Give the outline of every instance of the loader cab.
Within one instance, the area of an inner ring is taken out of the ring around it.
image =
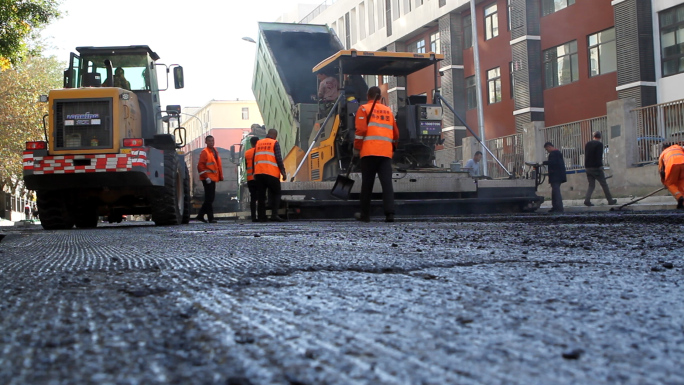
[[[132,92],[137,96],[142,123],[142,134],[144,138],[151,138],[156,134],[161,134],[165,132],[162,122],[162,110],[160,102],[159,92],[169,88],[168,74],[173,68],[174,82],[175,88],[184,88],[182,67],[173,65],[169,66],[156,62],[160,57],[147,46],[125,46],[123,47],[76,47],[78,54],[72,53],[69,62],[69,67],[64,73],[64,88],[113,87],[118,87]],[[157,70],[161,66],[161,74]],[[120,81],[122,76],[126,82]]]

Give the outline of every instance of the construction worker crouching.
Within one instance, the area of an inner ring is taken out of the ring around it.
[[[254,177],[254,157],[257,143],[259,138],[253,135],[250,139],[251,148],[244,153],[245,161],[247,180],[247,184],[250,197],[250,204],[251,218],[252,222],[257,222],[257,213],[258,187],[258,183]]]
[[[376,173],[381,184],[383,193],[383,207],[387,222],[394,222],[394,202],[392,180],[392,159],[399,137],[399,131],[392,110],[378,101],[381,95],[380,87],[374,86],[367,91],[368,103],[359,107],[355,120],[356,131],[354,145],[354,155],[361,158],[362,185],[360,198],[361,202],[361,212],[355,215],[356,219],[365,222],[370,222],[370,213],[371,199]]]
[[[256,150],[254,156],[254,175],[258,188],[258,202],[257,206],[258,218],[259,222],[266,222],[266,208],[265,204],[266,196],[266,190],[269,190],[269,200],[272,210],[271,221],[281,222],[285,220],[278,215],[278,211],[280,204],[280,195],[281,191],[280,182],[280,177],[286,178],[286,173],[279,144],[276,139],[278,132],[274,129],[269,129],[266,138],[259,140],[256,145]]]
[[[663,150],[659,158],[659,165],[658,167],[661,178],[661,182],[670,192],[677,201],[677,209],[684,209],[684,150],[680,145],[669,143],[663,143]]]
[[[195,219],[206,223],[208,221],[204,219],[205,213],[209,223],[218,223],[214,220],[213,203],[215,197],[216,183],[223,180],[223,172],[221,160],[214,146],[215,141],[213,136],[209,135],[205,139],[206,147],[201,153],[197,166],[198,174],[203,186],[205,194],[204,201]]]

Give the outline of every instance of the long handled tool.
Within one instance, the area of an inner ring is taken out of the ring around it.
[[[662,187],[642,197],[631,201],[627,203],[616,208],[615,207],[610,209],[610,211],[616,211],[620,210],[625,207],[632,204],[642,200],[655,194],[665,189],[666,189],[666,187]]]
[[[354,180],[349,178],[352,169],[354,164],[353,159],[350,163],[346,175],[338,175],[337,179],[331,191],[331,195],[337,198],[345,200],[349,200],[350,193],[354,183]],[[369,122],[376,104],[379,99],[379,95],[376,95],[370,110],[366,118],[366,121]]]

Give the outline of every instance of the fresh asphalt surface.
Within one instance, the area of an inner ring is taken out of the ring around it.
[[[91,230],[45,231],[37,227],[6,229],[0,247],[0,384],[574,384],[684,384],[684,263],[682,256],[684,213],[672,211],[478,216],[422,219],[399,218],[397,223],[341,221],[319,221],[255,224],[243,221],[222,221],[217,224],[194,223],[175,227],[155,227],[143,222],[107,226]]]

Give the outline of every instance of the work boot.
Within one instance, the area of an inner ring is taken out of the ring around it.
[[[270,218],[270,221],[275,222],[285,222],[285,219],[284,219],[277,215],[275,215]]]
[[[678,203],[676,208],[679,209],[684,209],[684,197],[680,197],[678,200]]]
[[[386,222],[390,223],[395,221],[394,218],[394,214],[392,213],[388,214],[386,214],[386,217],[385,222]]]
[[[612,199],[608,200],[608,205],[616,205],[617,203],[617,199]]]
[[[210,223],[215,224],[219,222],[215,220],[214,220],[209,220],[208,223]]]
[[[584,203],[584,205],[589,207],[594,206],[594,204],[587,200],[585,200]]]
[[[370,222],[370,219],[368,215],[364,215],[361,213],[358,212],[354,214],[354,218],[359,221],[366,222]]]

